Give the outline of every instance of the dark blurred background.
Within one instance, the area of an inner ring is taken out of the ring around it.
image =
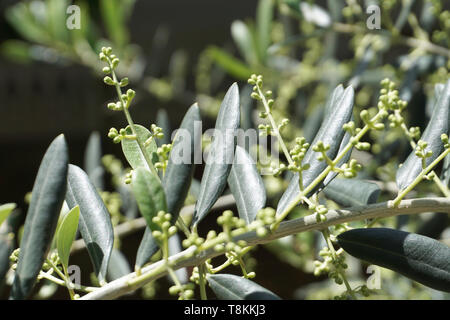
[[[78,65],[68,65],[64,66],[40,62],[23,64],[15,63],[0,56],[0,168],[0,203],[15,202],[21,206],[25,193],[30,191],[42,156],[47,146],[56,135],[64,133],[69,143],[71,162],[81,165],[85,144],[90,133],[94,130],[100,131],[102,137],[103,153],[121,154],[120,147],[114,144],[105,136],[112,125],[124,126],[125,122],[121,114],[117,115],[106,108],[105,103],[114,98],[114,91],[103,84],[101,76],[93,73],[91,69]],[[236,0],[222,1],[196,0],[185,1],[173,0],[159,0],[145,1],[141,0],[136,2],[129,25],[130,41],[141,46],[145,55],[150,55],[153,38],[158,26],[165,26],[169,32],[169,36],[161,62],[157,68],[160,73],[166,72],[170,53],[177,49],[183,49],[187,54],[189,60],[194,62],[198,54],[209,44],[223,44],[230,40],[230,23],[234,20],[253,16],[257,0],[240,1]],[[188,105],[174,103],[164,104],[144,92],[137,90],[139,101],[131,111],[138,123],[150,124],[155,121],[155,115],[158,108],[165,108],[169,113],[173,127],[178,125]],[[0,45],[4,40],[20,38],[13,28],[5,20],[5,9],[18,1],[0,0]],[[98,1],[90,1],[90,6],[95,9]],[[193,72],[195,66],[192,62],[189,66],[189,73]]]

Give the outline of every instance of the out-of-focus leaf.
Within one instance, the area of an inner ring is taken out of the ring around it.
[[[353,256],[363,260],[395,271],[409,278],[434,289],[443,291],[450,292],[450,248],[436,240],[423,236],[393,229],[381,228],[370,228],[366,229],[355,229],[342,233],[337,237],[339,245],[347,252]]]
[[[177,254],[182,251],[181,242],[180,238],[177,233],[175,235],[169,238],[169,244],[168,242],[169,251],[169,255],[171,256]],[[189,282],[189,278],[187,269],[185,268],[180,268],[175,271],[177,277],[181,284],[185,284],[185,283]],[[172,280],[171,277],[170,280]]]
[[[272,26],[273,14],[273,5],[272,0],[260,0],[258,4],[256,15],[257,41],[259,52],[260,62],[264,63],[266,61],[267,51],[270,44],[270,38]]]
[[[208,55],[222,68],[228,73],[232,76],[238,79],[246,80],[250,77],[253,72],[248,66],[228,53],[217,47],[213,46],[208,48]]]
[[[168,212],[164,190],[158,178],[149,171],[143,168],[138,168],[133,173],[132,184],[132,190],[138,205],[140,211],[147,223],[147,225],[152,231],[159,230],[159,226],[151,220],[161,211]]]
[[[329,27],[331,23],[331,18],[327,12],[322,8],[320,6],[303,1],[303,2],[300,3],[300,9],[305,20],[323,28]]]
[[[31,292],[50,246],[54,235],[57,224],[60,211],[63,203],[66,190],[66,182],[68,167],[68,151],[64,136],[61,135],[55,138],[47,150],[41,163],[39,169],[32,191],[32,196],[25,223],[18,263],[11,292],[11,299],[24,299],[28,297]]]
[[[8,8],[5,13],[5,16],[8,21],[14,28],[23,38],[32,42],[40,43],[49,41],[49,37],[47,32],[44,28],[44,21],[38,21],[35,16],[39,14],[39,11],[45,13],[45,7],[43,3],[35,2],[34,6],[34,10],[30,10],[30,3],[19,2],[15,5]],[[34,12],[34,16],[32,12]]]
[[[129,39],[129,35],[127,31],[126,22],[127,17],[126,14],[126,7],[132,5],[135,1],[125,0],[100,0],[100,11],[109,37],[118,48],[122,48],[128,43]]]
[[[263,182],[260,176],[252,158],[244,149],[237,145],[235,153],[235,158],[228,179],[228,184],[235,199],[239,215],[239,217],[249,224],[256,218],[258,211],[264,207],[266,202],[266,193]]]
[[[257,53],[254,47],[253,38],[251,33],[249,29],[245,23],[239,20],[236,20],[231,25],[231,33],[232,37],[238,48],[241,55],[249,65],[255,65],[257,57]]]
[[[157,126],[162,128],[164,136],[162,139],[157,139],[156,143],[159,146],[163,144],[169,144],[171,141],[171,132],[170,120],[167,111],[164,109],[159,109],[156,116],[156,124]]]
[[[180,209],[183,205],[190,188],[194,167],[194,153],[195,141],[199,142],[201,132],[195,129],[195,123],[201,120],[198,105],[194,104],[189,109],[184,117],[179,130],[175,136],[166,171],[162,182],[166,197],[167,205],[167,211],[172,214],[172,222],[174,223],[178,217]],[[159,248],[152,236],[151,230],[147,227],[137,253],[136,266],[140,267],[146,263]]]
[[[270,291],[252,281],[235,275],[227,274],[208,274],[207,277],[208,282],[211,288],[218,298],[222,300],[280,300],[279,297]]]
[[[128,261],[124,255],[121,251],[117,249],[113,249],[111,255],[110,262],[107,271],[107,277],[108,281],[113,281],[132,272],[129,264]]]
[[[147,163],[146,159],[136,140],[124,139],[121,142],[123,152],[126,158],[133,169],[138,169],[136,168],[142,167],[150,170]],[[153,138],[150,143],[146,146],[144,150],[146,153],[147,157],[151,160],[153,164],[159,161],[157,153],[157,147],[156,143]],[[143,143],[148,140],[151,136],[151,132],[143,126],[135,124],[134,126],[139,140]],[[132,131],[129,125],[126,129],[127,135],[132,135]]]
[[[218,198],[224,190],[231,167],[236,142],[235,139],[235,134],[240,122],[239,88],[235,82],[229,89],[222,102],[216,122],[213,140],[201,182],[200,194],[196,203],[193,221],[194,226],[198,224],[207,214]]]
[[[64,218],[61,223],[58,229],[56,234],[57,250],[63,267],[67,270],[69,261],[70,251],[73,242],[75,238],[78,227],[80,213],[79,206],[77,206],[72,209],[69,212]]]
[[[421,140],[422,140],[428,143],[427,150],[433,151],[431,157],[426,158],[426,164],[427,166],[435,160],[443,150],[443,144],[441,140],[441,134],[445,133],[449,134],[450,111],[450,80],[448,80],[445,86],[442,90],[436,102],[431,119],[422,135]],[[400,190],[402,190],[409,186],[422,170],[422,159],[416,156],[414,149],[397,172],[396,177],[397,184]]]
[[[52,38],[58,41],[64,42],[68,42],[69,38],[69,33],[66,24],[67,15],[66,14],[67,7],[69,6],[69,2],[66,0],[46,0],[46,10],[48,17],[48,31],[52,36]]]
[[[330,199],[346,207],[365,205],[375,203],[377,200],[381,191],[378,185],[364,180],[352,179],[336,178],[328,184],[328,185],[324,190],[325,195]]]
[[[305,188],[327,167],[326,162],[317,160],[318,154],[311,148],[321,140],[325,145],[330,145],[330,149],[326,152],[329,158],[334,159],[340,148],[346,132],[342,128],[344,124],[350,121],[352,115],[354,95],[353,88],[350,86],[344,90],[342,85],[339,85],[333,92],[325,108],[325,115],[321,126],[303,160],[303,163],[310,163],[310,168],[302,173],[303,179],[303,184]],[[287,189],[284,193],[279,202],[277,208],[277,214],[281,214],[298,195],[300,193],[299,182],[299,176],[297,172],[291,180]],[[309,194],[311,194],[319,188],[324,186],[319,186]]]
[[[106,207],[96,189],[89,179],[86,173],[80,168],[74,165],[69,165],[66,200],[69,208],[73,208],[78,205],[80,209],[79,227],[81,235],[85,243],[96,274],[101,284],[105,282],[106,273],[114,241],[114,234],[112,225],[110,215]]]
[[[444,230],[448,227],[450,223],[450,219],[448,213],[433,213],[431,217],[422,223],[417,229],[415,233],[432,238],[438,239]]]
[[[31,61],[30,49],[30,45],[24,41],[16,40],[5,40],[0,46],[0,50],[1,54],[8,58],[8,59],[16,62],[25,64],[26,63],[30,63]]]
[[[92,132],[88,140],[85,152],[84,163],[85,170],[95,187],[101,190],[104,190],[104,186],[103,179],[104,170],[101,161],[102,155],[101,144],[101,140],[100,136],[98,132]]]
[[[0,206],[0,227],[2,224],[8,217],[11,213],[16,207],[16,204],[14,203],[9,203],[1,205]]]

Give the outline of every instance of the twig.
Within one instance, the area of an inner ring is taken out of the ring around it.
[[[116,237],[123,237],[127,235],[131,234],[138,230],[142,229],[146,227],[146,223],[145,218],[141,217],[136,219],[128,221],[116,226],[114,229],[114,233]],[[234,196],[230,195],[226,195],[219,198],[214,205],[211,210],[221,210],[229,207],[235,204]],[[76,240],[72,246],[71,251],[72,254],[86,248],[85,243],[83,239],[78,239],[80,240]],[[180,216],[188,216],[194,214],[195,205],[189,205],[182,208],[180,212]]]
[[[276,231],[263,238],[259,238],[254,231],[245,233],[232,239],[235,241],[244,240],[249,245],[263,244],[290,235],[312,230],[320,230],[329,226],[352,221],[377,218],[384,218],[399,215],[410,214],[414,214],[433,211],[450,213],[450,199],[444,198],[427,198],[423,199],[416,199],[402,200],[397,207],[390,207],[388,202],[379,203],[371,205],[354,207],[340,210],[330,210],[326,215],[326,221],[317,222],[316,214],[312,214],[302,218],[282,222]],[[136,278],[136,273],[131,273],[111,282],[95,291],[82,297],[81,300],[111,299],[117,298],[129,292],[134,291],[148,283],[166,275],[167,271],[164,267],[165,261],[159,261],[142,269],[142,276],[144,280],[129,282]],[[199,265],[207,260],[224,253],[210,249],[196,253],[197,248],[192,246],[187,249],[177,254],[172,256],[168,259],[173,271],[184,267],[195,266]]]

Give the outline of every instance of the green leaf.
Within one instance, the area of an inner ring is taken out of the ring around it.
[[[239,92],[238,86],[235,82],[229,89],[222,102],[216,122],[213,139],[208,158],[201,181],[200,193],[196,203],[193,221],[194,226],[198,224],[207,214],[225,188],[233,159],[233,154],[236,144],[235,139],[236,131],[240,123],[240,115]]]
[[[168,212],[164,190],[158,178],[149,171],[143,168],[138,168],[133,173],[132,183],[131,184],[133,193],[137,202],[140,211],[147,223],[147,225],[152,231],[159,230],[159,226],[152,221],[159,211]]]
[[[143,265],[147,263],[150,259],[159,249],[159,245],[152,235],[152,230],[148,227],[146,227],[145,230],[144,235],[139,246],[137,253],[135,265],[138,268],[142,267]]]
[[[448,80],[445,86],[442,90],[435,104],[431,118],[425,130],[422,135],[421,140],[428,142],[427,150],[433,151],[431,157],[426,158],[426,164],[427,166],[433,162],[440,154],[443,150],[443,144],[441,140],[441,134],[445,133],[449,134],[450,111],[450,80]],[[402,190],[409,186],[420,173],[422,170],[422,159],[415,155],[415,150],[413,150],[403,164],[398,170],[396,176],[396,181],[400,190]]]
[[[0,227],[2,224],[8,217],[11,213],[16,207],[16,204],[14,203],[9,203],[1,205],[0,206]]]
[[[232,37],[238,48],[241,55],[245,60],[247,64],[252,65],[256,64],[257,54],[258,54],[255,49],[253,43],[253,38],[251,33],[249,29],[245,23],[239,20],[236,20],[231,25],[231,33]]]
[[[253,159],[251,157],[245,150],[238,145],[236,148],[234,161],[228,179],[228,184],[235,199],[240,219],[244,219],[248,225],[256,218],[258,211],[264,207],[266,202],[266,193],[263,182],[259,174]]]
[[[72,209],[67,214],[62,221],[60,225],[56,234],[57,250],[63,267],[67,270],[69,261],[70,251],[73,242],[75,238],[78,227],[80,212],[79,206],[77,206]]]
[[[111,255],[110,261],[107,272],[107,277],[108,281],[113,281],[126,275],[131,273],[132,272],[129,264],[127,259],[123,253],[119,250],[117,249],[113,249]]]
[[[123,152],[126,158],[133,169],[141,167],[149,169],[146,159],[139,146],[137,140],[123,139],[121,142]],[[157,147],[154,137],[150,143],[146,146],[144,151],[153,164],[159,161],[157,153]],[[148,140],[151,136],[151,132],[143,126],[135,124],[134,126],[139,140],[143,143]],[[132,135],[132,131],[129,125],[128,127],[127,125],[126,130],[127,135]]]
[[[15,240],[17,233],[22,221],[22,212],[18,210],[11,212],[8,218],[4,224],[0,225],[0,295],[5,282],[5,278],[7,273],[10,268],[10,262],[9,258],[15,248]]]
[[[381,190],[378,185],[364,180],[354,179],[337,178],[330,182],[324,190],[326,197],[345,207],[360,206],[375,203],[379,196]]]
[[[110,215],[106,207],[96,189],[89,179],[86,173],[80,168],[74,165],[69,165],[67,194],[65,199],[70,209],[78,205],[80,209],[80,214],[79,227],[82,238],[83,238],[96,274],[101,284],[105,282],[105,277],[114,241],[114,234],[112,225]]]
[[[66,11],[69,4],[67,0],[46,0],[46,10],[48,18],[47,24],[48,22],[47,28],[48,32],[54,40],[67,43],[69,40],[69,31],[66,25],[66,20],[68,16],[66,15]]]
[[[164,109],[159,109],[156,116],[156,124],[157,126],[162,128],[163,130],[164,137],[161,139],[157,139],[156,142],[158,146],[162,145],[163,144],[167,144],[171,143],[171,134],[172,130],[171,129],[169,116],[166,110]]]
[[[207,277],[208,282],[211,288],[218,298],[222,300],[280,300],[279,297],[270,291],[252,281],[235,275],[227,274],[208,274]]]
[[[302,164],[309,163],[311,167],[302,173],[304,189],[327,167],[326,162],[317,160],[318,153],[313,151],[312,147],[321,141],[326,145],[330,145],[330,149],[326,152],[329,158],[334,159],[343,146],[341,145],[346,133],[342,128],[344,124],[350,121],[353,109],[354,91],[351,86],[347,87],[344,92],[343,85],[338,85],[329,99],[325,108],[325,115],[322,124],[304,158]],[[286,190],[279,201],[277,208],[277,214],[282,213],[288,206],[300,193],[299,182],[299,176],[297,172],[292,178]],[[313,194],[319,188],[324,186],[320,185],[307,196]]]
[[[225,51],[215,46],[210,46],[207,50],[208,55],[222,68],[232,76],[238,79],[242,80],[246,80],[250,77],[253,72],[248,66]]]
[[[102,157],[101,140],[99,133],[95,131],[91,133],[88,140],[85,152],[84,163],[85,170],[88,176],[93,183],[95,187],[101,190],[105,190],[104,189],[103,177],[104,171],[101,160]]]
[[[32,195],[30,205],[27,214],[21,244],[21,248],[18,262],[11,293],[11,299],[26,299],[30,294],[51,244],[57,224],[60,211],[63,203],[66,190],[66,183],[68,167],[68,152],[66,143],[63,135],[59,135],[51,144],[47,150],[40,165],[39,170],[32,191]]]
[[[355,229],[342,233],[337,237],[339,245],[347,252],[353,256],[360,259],[395,271],[409,278],[434,289],[443,291],[450,292],[450,248],[436,240],[416,234],[393,229],[381,228],[370,228],[366,229]]]
[[[127,1],[119,0],[100,0],[100,10],[105,26],[107,32],[109,37],[118,48],[122,48],[128,43],[129,39],[129,35],[126,26],[126,6],[132,5],[135,1],[125,0]]]
[[[189,191],[194,171],[194,148],[196,144],[199,145],[200,133],[195,130],[195,123],[201,121],[198,104],[194,104],[189,109],[183,119],[180,128],[175,137],[173,143],[173,147],[169,157],[167,168],[162,182],[166,197],[167,205],[167,212],[172,213],[172,222],[174,223],[178,217],[180,209],[183,205]],[[149,261],[152,255],[158,251],[159,247],[152,236],[151,230],[147,227],[139,247],[136,260],[136,266],[140,267]]]
[[[272,0],[260,0],[258,4],[256,15],[257,40],[260,62],[265,63],[267,55],[267,50],[270,44],[272,27],[273,13],[273,7]]]

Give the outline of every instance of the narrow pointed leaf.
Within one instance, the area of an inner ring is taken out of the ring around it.
[[[245,23],[239,20],[235,20],[231,25],[231,34],[236,45],[241,55],[249,65],[254,65],[256,61],[257,53],[254,46],[252,35],[249,29]]]
[[[169,250],[169,255],[172,256],[181,252],[182,250],[181,242],[180,237],[176,234],[169,238],[168,248]],[[185,284],[185,283],[189,282],[189,277],[188,273],[187,268],[181,268],[174,271],[177,276],[181,284]],[[171,279],[170,277],[170,281],[174,281]]]
[[[346,133],[342,128],[344,124],[350,121],[352,115],[354,95],[354,91],[351,86],[345,89],[340,84],[333,92],[326,105],[324,118],[321,126],[303,160],[303,163],[310,163],[310,168],[302,173],[303,177],[303,186],[306,188],[327,166],[326,162],[317,160],[319,154],[313,151],[312,147],[321,141],[326,145],[330,145],[330,149],[326,153],[333,160],[338,153]],[[286,190],[279,201],[277,208],[277,214],[282,213],[297,196],[300,192],[299,183],[299,176],[297,172],[292,178]],[[308,196],[312,194],[319,188],[324,186],[319,185]]]
[[[164,109],[159,109],[156,116],[156,122],[157,126],[162,128],[164,136],[162,139],[157,139],[156,142],[158,146],[162,145],[163,144],[169,144],[171,141],[171,134],[172,130],[171,129],[169,116],[166,110]]]
[[[360,206],[375,203],[379,196],[381,190],[378,185],[364,180],[354,179],[337,178],[332,181],[324,190],[326,197],[345,207]]]
[[[234,162],[228,178],[228,184],[235,199],[240,219],[244,219],[248,225],[256,218],[258,211],[264,207],[266,202],[266,193],[263,182],[254,162],[250,155],[241,147],[237,146],[236,149]]]
[[[132,168],[136,169],[140,167],[146,168],[150,170],[143,152],[139,146],[137,140],[123,139],[121,142],[123,152],[127,160]],[[157,153],[157,146],[154,138],[150,143],[143,149],[149,159],[154,163],[158,162],[159,160]],[[135,124],[134,126],[136,131],[137,135],[142,143],[146,142],[151,136],[151,132],[143,126]],[[132,135],[132,132],[130,126],[126,126],[126,132],[128,135]]]
[[[114,235],[110,215],[106,207],[96,189],[89,179],[86,173],[80,168],[74,165],[69,165],[68,182],[66,201],[70,209],[78,205],[80,209],[79,227],[82,238],[83,238],[96,274],[101,284],[104,283],[107,269],[114,241]]]
[[[139,268],[146,264],[150,259],[159,249],[160,248],[156,240],[152,237],[152,232],[149,227],[146,227],[145,230],[144,234],[138,249],[136,259],[135,265],[138,269]]]
[[[132,190],[137,202],[140,212],[145,219],[148,227],[153,231],[160,229],[152,220],[157,214],[160,211],[168,212],[164,190],[158,178],[149,171],[143,168],[138,168],[133,173],[132,184]]]
[[[111,255],[110,261],[107,272],[107,277],[108,281],[113,281],[132,272],[129,264],[128,261],[124,255],[121,251],[117,249],[113,249]]]
[[[421,140],[428,142],[427,150],[433,151],[431,157],[426,158],[426,165],[431,164],[439,155],[443,150],[443,144],[441,140],[441,133],[449,134],[450,110],[450,80],[448,80],[444,88],[440,90],[440,94],[437,98],[430,121],[422,135]],[[416,156],[414,149],[403,164],[398,170],[396,176],[397,184],[400,190],[402,190],[409,186],[422,170],[422,159]]]
[[[198,104],[194,104],[189,109],[184,117],[179,129],[175,136],[166,171],[162,182],[165,193],[167,204],[167,211],[172,214],[172,221],[174,224],[178,217],[180,209],[183,205],[189,191],[194,171],[194,149],[196,145],[200,145],[199,140],[202,133],[195,129],[195,123],[201,121]],[[136,266],[140,267],[147,262],[151,257],[159,248],[156,242],[152,237],[151,231],[147,227],[139,247],[136,262]]]
[[[16,204],[14,203],[9,203],[1,205],[0,206],[0,227],[2,224],[8,217],[11,213],[16,207]]]
[[[224,300],[280,300],[279,297],[270,291],[252,281],[241,277],[229,274],[209,274],[207,278],[209,285],[219,299]]]
[[[11,212],[8,218],[4,224],[0,225],[0,295],[5,282],[5,278],[8,271],[10,267],[10,262],[9,258],[15,248],[15,238],[22,221],[22,213],[18,210]]]
[[[101,144],[101,140],[100,136],[98,132],[93,132],[90,136],[88,140],[85,153],[84,164],[84,168],[90,179],[97,188],[104,191],[104,185],[103,180],[104,170],[101,161],[102,155]]]
[[[257,33],[257,41],[259,52],[260,62],[262,63],[266,62],[267,50],[270,44],[270,35],[272,30],[273,10],[273,5],[272,0],[260,0],[258,4],[256,15]]]
[[[229,172],[230,172],[235,146],[235,134],[240,122],[240,116],[239,93],[238,87],[235,82],[229,89],[222,102],[216,122],[214,136],[207,162],[202,178],[200,192],[196,205],[193,220],[194,225],[198,224],[207,214],[225,188]]]
[[[194,104],[189,109],[184,117],[179,129],[176,134],[168,162],[167,168],[163,180],[163,185],[167,202],[167,211],[172,214],[174,222],[177,218],[180,210],[183,205],[189,191],[194,171],[194,151],[195,146],[200,144],[201,133],[195,130],[195,123],[201,121],[198,104]]]
[[[24,299],[29,296],[39,273],[51,244],[57,224],[60,211],[63,203],[66,190],[66,183],[68,167],[68,151],[64,136],[61,135],[55,138],[47,150],[41,163],[39,169],[32,191],[32,195],[30,205],[27,214],[21,244],[21,250],[12,288],[11,295],[11,299]]]
[[[72,209],[67,214],[62,221],[59,227],[56,235],[57,249],[59,257],[64,268],[67,269],[69,260],[71,246],[75,238],[78,227],[79,222],[80,210],[78,205]]]
[[[353,256],[363,260],[395,271],[409,278],[434,289],[443,291],[450,292],[450,248],[436,240],[416,234],[393,229],[381,228],[371,228],[367,229],[356,229],[345,232],[338,236],[338,243],[344,250]]]

